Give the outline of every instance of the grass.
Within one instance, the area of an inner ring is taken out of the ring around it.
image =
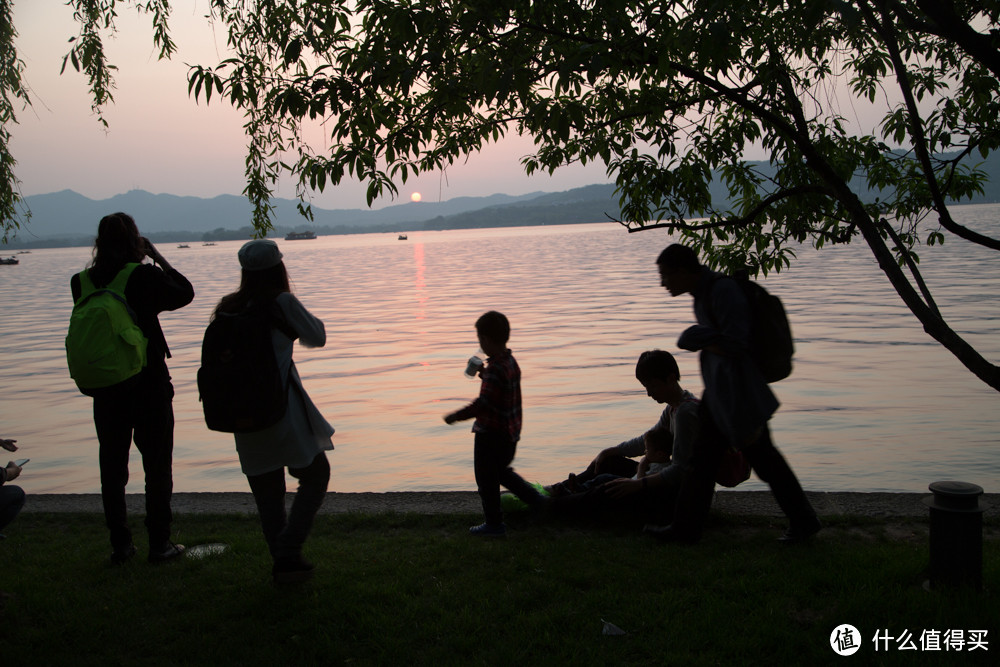
[[[318,568],[316,578],[305,584],[279,588],[270,583],[270,565],[255,516],[178,515],[175,520],[176,538],[187,545],[221,542],[230,546],[223,554],[155,566],[144,562],[145,550],[123,568],[107,565],[109,550],[102,518],[89,514],[21,514],[0,544],[4,597],[0,603],[0,662],[4,665],[424,665],[595,665],[836,664],[851,659],[860,664],[986,664],[1000,649],[996,593],[1000,588],[1000,540],[991,524],[984,548],[984,592],[923,589],[928,556],[925,524],[918,522],[891,527],[845,519],[834,521],[813,543],[791,547],[775,543],[779,528],[762,519],[741,521],[717,517],[710,533],[698,546],[659,545],[630,526],[608,527],[539,523],[513,518],[510,537],[500,540],[470,538],[466,529],[479,517],[396,514],[320,516],[305,549]],[[882,628],[895,636],[909,630],[916,640],[923,630],[988,630],[989,651],[948,652],[875,650],[870,638]],[[844,622],[861,629],[864,645],[853,658],[840,658],[830,649],[830,632]],[[602,635],[605,620],[627,631],[623,637]]]

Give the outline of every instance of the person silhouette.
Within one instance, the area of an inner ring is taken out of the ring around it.
[[[81,273],[97,288],[108,286],[128,263],[139,263],[129,276],[124,291],[126,300],[147,340],[146,365],[134,378],[92,392],[94,421],[98,440],[102,500],[112,548],[111,563],[121,564],[131,559],[136,553],[127,519],[125,490],[129,475],[129,451],[133,440],[141,455],[145,475],[146,525],[149,543],[148,561],[155,563],[169,561],[183,554],[185,546],[172,543],[170,538],[172,518],[171,504],[174,415],[172,405],[174,390],[165,359],[171,356],[158,317],[161,312],[176,310],[189,304],[194,299],[194,290],[190,282],[168,262],[148,240],[140,235],[134,220],[130,215],[120,212],[105,216],[99,223],[92,265],[70,279],[74,304],[80,300],[82,292]],[[141,263],[148,256],[154,264]]]
[[[17,465],[15,461],[9,461],[6,467],[0,469],[0,540],[5,537],[2,532],[16,517],[23,507],[25,502],[25,493],[21,487],[7,483],[18,478],[22,471],[22,467]],[[0,438],[0,448],[12,452],[17,452],[16,440]]]
[[[680,488],[672,524],[647,527],[647,531],[666,541],[698,541],[712,499],[715,475],[726,447],[733,447],[741,451],[758,477],[768,483],[777,502],[789,520],[789,528],[780,541],[796,542],[808,539],[821,529],[821,525],[797,478],[785,459],[773,443],[767,423],[778,407],[777,400],[749,353],[751,319],[748,301],[737,281],[702,266],[694,250],[681,244],[671,244],[658,256],[657,263],[662,285],[673,297],[692,294],[697,323],[684,331],[678,339],[678,348],[699,352],[704,389],[700,414],[702,436],[695,451],[694,468]]]
[[[273,559],[272,578],[278,584],[305,581],[313,576],[315,566],[303,557],[302,550],[316,515],[324,501],[330,477],[330,466],[325,452],[333,449],[331,438],[335,431],[308,396],[292,360],[293,344],[296,339],[308,347],[323,347],[327,341],[323,322],[310,313],[290,291],[288,275],[280,250],[274,240],[250,240],[237,252],[242,271],[239,290],[221,298],[212,317],[243,312],[252,306],[262,305],[268,309],[272,322],[271,341],[281,376],[288,378],[287,408],[283,417],[275,424],[258,431],[234,434],[242,471],[247,478],[258,509],[263,534]],[[299,483],[290,513],[285,513],[285,467]]]

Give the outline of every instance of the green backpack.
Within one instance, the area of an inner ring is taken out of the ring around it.
[[[83,394],[92,395],[95,390],[115,385],[137,375],[146,365],[147,339],[137,324],[135,314],[127,302],[124,293],[127,282],[138,263],[128,263],[118,274],[110,284],[103,288],[96,288],[90,278],[88,269],[79,274],[81,295],[74,305],[65,342],[70,374]]]

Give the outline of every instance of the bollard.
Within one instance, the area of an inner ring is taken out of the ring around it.
[[[922,499],[930,509],[930,579],[928,583],[931,588],[940,586],[957,587],[969,586],[976,590],[982,589],[982,514],[984,509],[979,506],[979,496],[983,494],[982,487],[969,483],[954,481],[939,481],[929,485],[929,490],[935,495]]]

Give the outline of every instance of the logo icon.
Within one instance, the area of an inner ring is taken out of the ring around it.
[[[843,624],[836,627],[830,635],[830,641],[831,647],[838,655],[845,656],[852,655],[859,650],[862,640],[860,630],[849,624]]]

